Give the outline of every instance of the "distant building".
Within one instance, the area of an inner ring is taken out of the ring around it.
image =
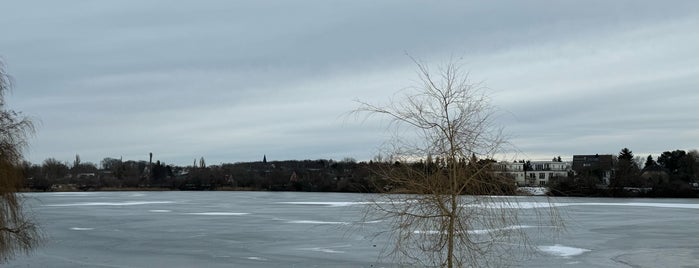
[[[520,162],[510,162],[505,161],[501,162],[493,164],[494,172],[497,174],[507,176],[515,180],[516,184],[519,186],[524,186],[525,182],[524,163]]]
[[[593,155],[574,155],[573,158],[572,169],[578,174],[586,174],[596,176],[601,184],[609,185],[611,177],[613,176],[614,156],[612,155],[602,155],[597,154]]]
[[[565,178],[571,170],[571,162],[565,161],[530,161],[531,170],[527,171],[528,179],[527,177],[528,185],[534,185],[543,186],[547,184],[550,180],[560,178]]]
[[[501,174],[508,176],[514,179],[518,186],[544,186],[549,183],[550,180],[558,178],[565,178],[571,170],[571,162],[563,161],[531,161],[526,163],[520,162],[498,162],[495,166],[495,172]]]

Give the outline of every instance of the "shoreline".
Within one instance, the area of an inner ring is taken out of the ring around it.
[[[372,193],[352,192],[315,191],[282,191],[244,187],[220,187],[215,189],[199,190],[185,190],[157,187],[127,187],[119,188],[112,187],[106,188],[85,190],[75,189],[63,189],[47,191],[33,191],[29,189],[20,189],[17,193],[66,193],[89,192],[176,192],[293,192],[316,193],[347,193],[372,194]],[[699,196],[691,197],[657,196],[627,196],[581,195],[554,195],[550,193],[548,187],[519,187],[516,194],[512,195],[502,195],[505,196],[537,196],[560,197],[604,198],[613,198],[617,199],[630,198],[649,198],[653,199],[672,198],[699,198]],[[406,194],[404,193],[373,193],[374,194]]]

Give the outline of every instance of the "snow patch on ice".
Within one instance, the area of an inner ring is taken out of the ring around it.
[[[61,207],[84,206],[132,206],[137,205],[160,204],[167,204],[176,203],[173,201],[128,201],[124,202],[88,202],[76,203],[58,204],[54,204],[44,205],[42,206],[55,207]]]
[[[637,202],[615,203],[610,203],[580,202],[576,203],[556,202],[525,202],[513,201],[511,202],[490,202],[478,204],[469,204],[464,206],[471,207],[506,208],[519,209],[547,208],[554,207],[579,206],[630,206],[647,207],[670,208],[676,208],[699,209],[699,203],[655,203]],[[367,205],[374,204],[371,202],[334,202],[330,201],[328,202],[277,202],[280,204],[303,205],[337,207],[343,207],[359,205]],[[386,202],[376,202],[381,204]]]
[[[574,256],[580,255],[591,250],[587,249],[571,247],[564,246],[557,244],[556,245],[550,246],[539,246],[538,248],[539,250],[549,254],[561,257],[568,258]]]
[[[501,228],[487,229],[481,229],[471,230],[467,231],[467,233],[472,234],[486,234],[501,231],[505,231],[521,229],[530,228],[537,228],[536,226],[520,225],[512,225],[514,226],[509,226]],[[419,234],[440,234],[440,231],[434,230],[417,230],[412,233]]]
[[[197,213],[188,213],[186,214],[193,215],[200,215],[219,216],[236,216],[247,215],[251,213],[230,212],[199,212]]]
[[[164,213],[173,212],[170,210],[149,210],[149,212],[158,213]]]
[[[555,207],[582,206],[626,206],[645,207],[670,208],[699,209],[699,204],[685,203],[652,203],[638,202],[616,203],[600,203],[588,202],[584,203],[546,202],[518,202],[515,201],[511,202],[492,202],[477,204],[469,204],[464,206],[469,207],[478,207],[497,208],[520,209],[546,208]]]
[[[51,193],[48,195],[59,197],[68,197],[87,196],[94,195],[97,193],[93,192],[59,192],[57,193]]]
[[[369,202],[276,202],[280,204],[302,205],[312,205],[319,206],[338,207],[343,207],[357,205],[361,205],[372,204]]]
[[[518,191],[528,195],[541,196],[545,196],[549,190],[545,187],[520,187],[519,186]]]
[[[87,231],[94,230],[94,228],[78,227],[71,227],[70,230],[79,231]]]
[[[468,204],[463,206],[470,207],[501,208],[520,209],[548,208],[553,207],[582,206],[627,206],[646,207],[669,208],[699,209],[699,203],[665,203],[637,202],[615,203],[576,202],[567,203],[565,202],[530,202],[524,201],[520,202],[515,200],[511,202],[488,202],[477,204]],[[353,202],[349,201],[345,202],[335,202],[330,201],[326,202],[276,202],[280,204],[301,205],[336,207],[343,207],[359,205],[368,205],[375,204],[372,202]],[[387,202],[374,202],[378,204],[383,204]]]
[[[544,208],[548,208],[552,207],[561,206],[562,203],[537,202],[521,202],[513,201],[511,202],[491,202],[476,204],[469,204],[464,206],[469,207],[479,207],[490,208],[505,209],[503,208],[512,209],[523,209]]]
[[[288,221],[288,223],[303,224],[322,224],[341,225],[346,225],[350,223],[346,222],[342,222],[324,221],[306,220],[291,220],[293,221]]]
[[[577,206],[575,205],[584,206],[634,206],[646,207],[669,208],[680,208],[695,209],[699,209],[699,203],[656,203],[634,202],[630,202],[626,203],[555,203],[556,205],[561,206]]]
[[[413,232],[413,233],[418,234],[437,234],[444,233],[436,230],[416,230],[414,231]]]
[[[303,250],[320,252],[327,253],[345,253],[344,251],[334,250],[335,249],[325,248],[316,247],[314,248],[301,248],[298,250]]]
[[[501,231],[505,231],[522,229],[533,228],[537,228],[536,226],[522,225],[512,225],[514,226],[509,226],[501,228],[487,229],[485,229],[469,230],[468,233],[473,234],[484,234]]]

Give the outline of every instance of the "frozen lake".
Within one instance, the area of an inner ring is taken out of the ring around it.
[[[370,196],[359,194],[280,192],[81,192],[77,193],[26,193],[26,203],[48,237],[48,243],[29,256],[21,256],[2,267],[392,267],[396,265],[378,258],[379,252],[387,242],[381,238],[372,239],[374,233],[386,227],[380,222],[360,223],[363,203]],[[617,199],[595,198],[556,198],[554,203],[563,212],[567,230],[557,236],[535,235],[533,242],[539,252],[527,261],[513,264],[520,267],[699,267],[699,199]],[[527,209],[536,209],[538,203],[532,203]],[[532,201],[546,201],[542,197]]]

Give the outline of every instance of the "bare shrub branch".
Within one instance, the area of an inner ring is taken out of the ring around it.
[[[532,226],[523,226],[519,223],[525,218],[529,223],[533,218],[539,226],[543,218],[551,221],[546,226],[562,227],[556,210],[525,210],[520,207],[521,198],[510,197],[515,193],[515,181],[492,172],[493,157],[507,145],[502,128],[494,125],[495,109],[491,104],[487,89],[479,83],[471,83],[467,74],[454,60],[441,66],[435,74],[424,64],[413,59],[418,69],[419,85],[403,92],[401,96],[385,105],[380,105],[359,101],[359,108],[354,112],[387,117],[391,120],[389,127],[396,129],[396,135],[382,152],[391,160],[373,164],[373,170],[386,193],[373,200],[365,217],[387,221],[392,229],[385,233],[396,243],[386,249],[386,255],[404,262],[430,266],[462,267],[503,266],[534,251],[526,231]]]

